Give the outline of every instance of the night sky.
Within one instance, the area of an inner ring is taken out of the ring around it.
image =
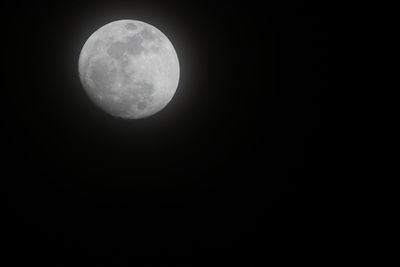
[[[328,37],[321,13],[316,6],[308,6],[300,2],[260,5],[261,1],[228,2],[206,1],[96,1],[58,2],[35,1],[10,3],[3,6],[2,56],[3,60],[2,99],[2,174],[0,192],[3,209],[2,246],[2,261],[42,266],[205,266],[213,264],[221,266],[263,266],[275,259],[283,262],[306,258],[319,249],[325,233],[320,216],[323,209],[324,181],[330,173],[324,167],[324,141],[320,134],[320,94],[327,86],[326,74],[328,70],[326,61]],[[169,38],[176,50],[180,61],[180,82],[174,97],[165,109],[153,116],[139,120],[123,120],[108,115],[93,104],[80,84],[78,72],[78,60],[81,49],[88,37],[101,26],[119,19],[141,20],[158,28]]]

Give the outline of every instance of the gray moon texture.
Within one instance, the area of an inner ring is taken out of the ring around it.
[[[82,85],[92,101],[101,109],[113,116],[128,119],[138,119],[148,117],[162,110],[170,101],[174,95],[178,85],[180,69],[177,54],[171,42],[162,32],[153,26],[137,20],[119,20],[105,25],[97,30],[88,38],[81,51],[79,59],[79,74]]]

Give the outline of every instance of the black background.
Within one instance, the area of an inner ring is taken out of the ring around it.
[[[260,266],[276,258],[282,262],[312,257],[321,252],[326,231],[322,217],[324,185],[329,173],[324,167],[324,141],[320,135],[320,93],[327,85],[326,77],[327,35],[320,8],[299,2],[280,4],[271,2],[263,5],[255,1],[236,2],[101,1],[57,2],[10,3],[3,8],[3,71],[2,98],[3,120],[1,193],[3,208],[2,259],[16,263],[38,263],[42,266],[199,266],[214,264],[223,265]],[[173,43],[180,61],[180,82],[175,96],[166,108],[152,117],[140,120],[125,120],[114,118],[98,109],[89,99],[80,84],[78,73],[78,57],[83,44],[94,31],[105,24],[118,19],[137,19],[153,25],[162,31]]]

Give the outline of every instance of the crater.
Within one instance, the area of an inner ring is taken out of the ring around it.
[[[147,104],[143,102],[139,102],[137,106],[138,109],[143,110],[147,107]]]
[[[123,55],[123,56],[119,62],[118,62],[123,70],[128,66],[129,62],[129,58],[125,55]]]

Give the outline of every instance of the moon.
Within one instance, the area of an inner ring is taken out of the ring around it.
[[[83,87],[90,98],[99,108],[113,116],[126,119],[139,119],[151,116],[164,108],[174,96],[179,82],[180,69],[177,54],[171,42],[160,30],[149,24],[136,20],[120,20],[106,24],[93,33],[84,44],[79,57],[79,76]]]

